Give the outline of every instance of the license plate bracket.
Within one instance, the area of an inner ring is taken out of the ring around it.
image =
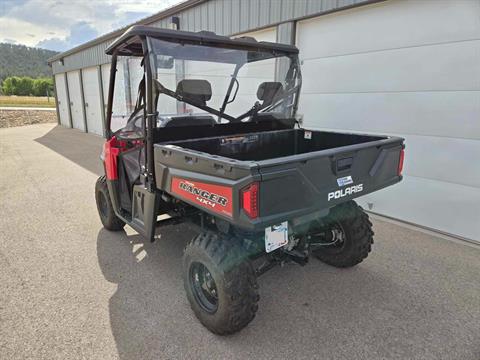
[[[267,253],[271,252],[281,247],[285,246],[288,242],[288,220],[279,224],[273,225],[265,228],[265,249]]]

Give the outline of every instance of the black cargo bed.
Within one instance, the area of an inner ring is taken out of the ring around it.
[[[243,228],[262,230],[267,226],[319,211],[326,211],[334,205],[383,188],[401,180],[401,176],[398,170],[400,154],[403,147],[403,139],[389,136],[378,136],[292,129],[257,132],[183,140],[171,141],[155,144],[155,172],[157,188],[215,215],[223,218]],[[204,188],[210,184],[218,185],[229,189],[233,206],[231,214],[227,216],[217,213],[193,200],[186,198],[177,188],[173,188],[174,179],[186,181]],[[259,183],[259,218],[249,219],[241,210],[240,191],[253,182]]]
[[[312,131],[300,129],[285,130],[271,131],[238,135],[222,136],[198,139],[185,140],[169,142],[169,144],[196,151],[242,161],[260,161],[296,155],[354,145],[386,139],[387,137],[317,131]]]

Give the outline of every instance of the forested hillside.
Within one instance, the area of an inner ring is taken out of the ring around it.
[[[0,43],[0,85],[6,77],[13,76],[28,76],[33,78],[46,77],[51,77],[51,69],[47,63],[47,59],[57,54],[57,52],[43,49],[29,47],[22,45],[16,45],[5,43]]]

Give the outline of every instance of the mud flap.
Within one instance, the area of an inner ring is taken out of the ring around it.
[[[154,241],[158,206],[158,194],[155,192],[151,192],[142,185],[136,185],[133,187],[132,210],[132,227],[152,242]]]

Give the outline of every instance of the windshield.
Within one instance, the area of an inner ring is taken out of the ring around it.
[[[256,51],[227,47],[202,45],[167,41],[149,38],[150,63],[155,81],[156,107],[160,116],[165,115],[194,114],[205,114],[212,115],[216,121],[248,121],[251,117],[261,113],[271,113],[281,117],[290,117],[294,115],[296,100],[300,86],[300,76],[297,56],[279,52],[266,50]]]

